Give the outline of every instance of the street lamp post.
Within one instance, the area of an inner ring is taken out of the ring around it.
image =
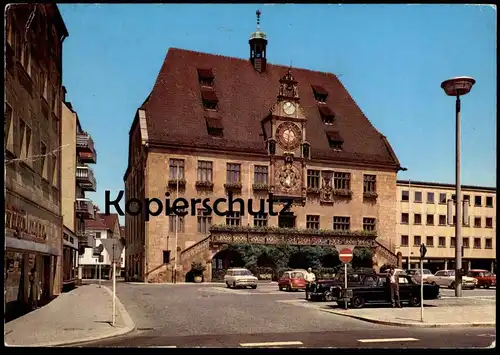
[[[442,82],[441,87],[447,95],[456,97],[456,180],[456,197],[455,201],[456,207],[455,236],[455,260],[455,297],[462,297],[462,276],[460,272],[462,265],[462,257],[461,253],[462,247],[462,238],[461,233],[463,220],[462,211],[461,184],[461,169],[460,162],[461,164],[460,153],[461,149],[460,145],[461,141],[460,114],[460,104],[461,106],[460,96],[468,94],[475,82],[475,79],[468,77],[456,77]]]

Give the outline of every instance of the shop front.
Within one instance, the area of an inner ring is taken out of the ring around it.
[[[6,321],[16,318],[36,308],[44,305],[59,293],[60,282],[58,280],[60,260],[62,248],[57,248],[57,216],[54,223],[31,214],[20,208],[12,205],[6,205],[5,214],[5,242],[4,265],[4,313]]]
[[[76,284],[78,279],[78,239],[75,234],[68,229],[69,228],[64,227],[63,234],[63,289],[66,290],[72,289]]]

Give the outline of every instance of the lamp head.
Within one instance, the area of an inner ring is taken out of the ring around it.
[[[452,96],[461,96],[467,94],[475,83],[475,79],[468,77],[462,76],[464,77],[457,77],[446,80],[442,82],[441,87],[447,95]]]

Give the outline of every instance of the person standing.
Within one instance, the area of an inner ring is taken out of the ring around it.
[[[315,274],[313,273],[311,268],[308,268],[307,273],[305,276],[306,278],[306,300],[309,299],[309,294],[311,289],[311,285],[316,279]]]
[[[397,305],[397,307],[402,308],[400,299],[399,290],[398,278],[397,278],[394,267],[391,267],[390,270],[390,277],[389,275],[390,283],[391,302],[394,309]],[[397,300],[394,299],[397,298]]]
[[[38,307],[38,302],[40,298],[40,283],[36,269],[36,267],[32,267],[30,275],[29,277],[30,287],[30,297],[31,305],[32,309],[37,309]]]

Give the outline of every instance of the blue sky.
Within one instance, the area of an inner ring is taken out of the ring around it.
[[[63,57],[63,82],[68,91],[67,98],[78,112],[83,128],[93,136],[98,152],[98,163],[95,168],[99,191],[88,196],[104,210],[104,191],[109,189],[114,197],[123,188],[123,176],[127,165],[129,129],[135,113],[151,90],[169,47],[174,47],[244,58],[248,56],[248,38],[256,26],[255,12],[259,7],[262,12],[261,27],[268,35],[268,60],[272,63],[335,73],[376,128],[387,136],[401,163],[409,171],[400,173],[397,178],[451,183],[455,181],[455,143],[454,98],[446,96],[440,87],[441,81],[456,76],[473,76],[477,81],[471,93],[462,98],[462,180],[464,184],[496,186],[496,11],[489,6],[445,5],[242,5],[176,5],[144,4],[88,5],[58,4],[70,35],[64,42]]]

